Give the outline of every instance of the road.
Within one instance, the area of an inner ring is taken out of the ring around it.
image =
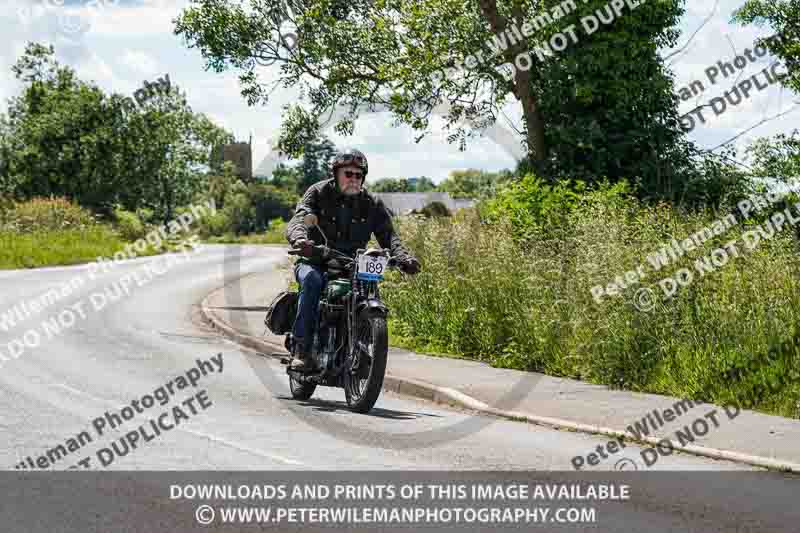
[[[277,277],[286,252],[276,247],[207,245],[167,269],[162,256],[163,273],[139,285],[129,283],[129,294],[95,312],[92,296],[135,271],[140,273],[152,257],[126,262],[105,273],[91,272],[87,266],[0,272],[0,312],[39,297],[49,289],[81,276],[81,286],[53,305],[6,332],[0,329],[0,351],[7,359],[0,370],[0,425],[6,444],[0,448],[0,464],[9,469],[30,456],[33,460],[58,444],[92,428],[92,422],[107,410],[119,410],[196,366],[196,360],[222,355],[223,371],[203,376],[195,389],[176,392],[176,399],[203,390],[212,406],[199,410],[172,430],[112,461],[105,470],[498,470],[570,471],[570,458],[587,452],[609,439],[499,419],[466,437],[426,448],[399,448],[388,445],[392,434],[413,434],[444,427],[478,415],[386,392],[370,415],[356,415],[347,410],[341,390],[320,388],[311,402],[291,401],[283,367],[275,361],[244,350],[217,335],[199,320],[198,304],[210,291],[246,273],[274,269]],[[647,475],[655,475],[656,470],[741,471],[750,469],[726,462],[681,455],[662,457]],[[648,502],[630,510],[631,531],[656,523],[673,523],[675,510],[668,503]],[[701,515],[712,518],[726,531],[734,525],[723,507],[721,490],[709,486],[708,493],[692,492]],[[53,463],[54,470],[69,468],[124,434],[113,432],[88,444]],[[40,323],[69,307],[82,310],[83,317],[48,340]],[[32,328],[39,328],[41,343],[12,358],[7,345]],[[755,495],[783,485],[788,477],[774,474],[757,478],[770,487],[749,487]],[[774,509],[761,508],[758,520],[775,520]],[[150,415],[138,415],[139,424],[168,407],[155,406]],[[624,456],[637,457],[640,449],[630,445]]]

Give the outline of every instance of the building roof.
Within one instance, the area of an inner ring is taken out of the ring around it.
[[[432,202],[440,202],[446,206],[451,212],[461,208],[470,207],[475,205],[475,201],[470,199],[455,199],[445,192],[426,192],[422,193],[373,193],[376,197],[381,199],[390,211],[395,215],[403,215],[413,210],[420,210]]]

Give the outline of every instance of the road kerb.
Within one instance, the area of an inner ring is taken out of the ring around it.
[[[624,431],[551,417],[540,416],[521,412],[496,409],[479,400],[451,388],[439,386],[419,380],[387,374],[384,379],[383,390],[467,409],[516,421],[521,421],[563,430],[621,438],[627,442],[655,446],[662,440],[651,436],[638,438]],[[764,457],[696,445],[687,445],[674,451],[703,457],[734,462],[773,470],[800,474],[800,464]],[[210,293],[201,302],[200,309],[203,320],[212,327],[234,342],[266,355],[275,350],[285,351],[285,346],[237,331],[214,313],[207,302],[214,293],[225,288],[221,287]]]

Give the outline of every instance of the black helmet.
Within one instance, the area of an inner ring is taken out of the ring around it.
[[[347,149],[336,154],[331,163],[331,171],[334,177],[337,169],[344,166],[355,165],[363,171],[365,179],[368,172],[368,162],[366,156],[360,151],[356,149]]]

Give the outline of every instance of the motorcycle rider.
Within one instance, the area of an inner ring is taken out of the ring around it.
[[[420,272],[421,264],[403,245],[393,227],[391,214],[382,202],[363,187],[368,171],[368,163],[364,154],[358,150],[349,149],[337,154],[332,161],[330,167],[332,178],[318,182],[309,188],[297,205],[295,214],[287,226],[286,237],[293,248],[301,250],[294,272],[300,291],[296,318],[293,329],[294,350],[291,368],[298,370],[312,370],[313,363],[310,357],[317,318],[317,310],[323,286],[323,274],[327,268],[322,259],[312,254],[313,246],[325,242],[318,229],[306,227],[303,222],[304,215],[313,214],[318,217],[318,225],[328,239],[327,246],[354,258],[357,249],[366,247],[373,233],[381,247],[390,249],[392,255],[398,258],[398,267],[408,275]]]

